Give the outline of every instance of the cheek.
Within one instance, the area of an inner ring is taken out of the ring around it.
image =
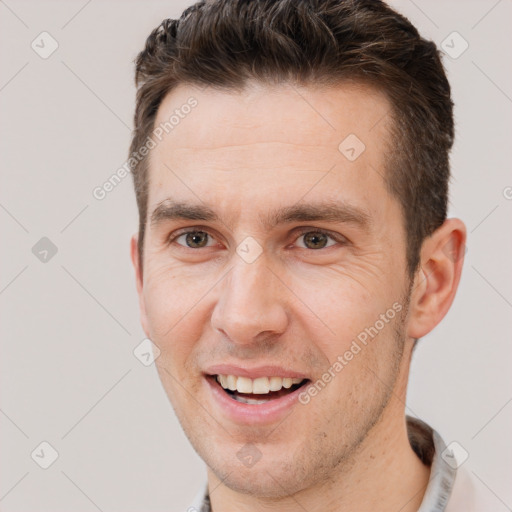
[[[328,415],[334,404],[339,404],[334,408],[350,415],[350,410],[362,408],[372,410],[384,401],[382,381],[393,385],[393,372],[387,367],[393,367],[393,359],[396,355],[397,345],[395,332],[399,315],[393,307],[401,298],[391,284],[378,281],[367,282],[342,272],[328,277],[319,272],[316,278],[296,280],[296,285],[300,295],[315,313],[321,321],[314,317],[302,325],[317,349],[322,355],[323,367],[316,376],[320,379],[317,388],[322,396],[317,406],[326,407]]]
[[[304,274],[295,277],[292,288],[303,301],[302,311],[306,314],[296,315],[299,322],[307,322],[304,328],[310,332],[317,345],[331,362],[348,349],[352,341],[366,328],[374,324],[380,314],[385,312],[394,302],[381,294],[386,287],[378,282],[368,283],[356,279],[350,274],[339,269],[330,269],[326,273],[324,268],[317,271],[306,276]]]
[[[144,287],[144,297],[148,327],[151,339],[157,344],[161,351],[161,358],[165,364],[183,369],[183,362],[192,348],[190,340],[199,340],[202,322],[197,319],[203,314],[201,306],[201,299],[210,287],[203,281],[195,279],[189,279],[178,271],[167,268],[148,272]]]

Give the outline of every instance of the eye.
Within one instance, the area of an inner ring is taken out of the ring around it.
[[[321,229],[306,228],[300,233],[296,241],[303,240],[303,244],[297,244],[301,249],[318,250],[328,248],[337,244],[346,245],[348,241],[346,238],[339,234],[332,233]],[[191,229],[178,232],[169,238],[169,244],[175,243],[182,247],[192,249],[200,249],[215,246],[216,240],[206,231],[198,229],[189,230]]]
[[[330,247],[338,242],[342,244],[346,243],[347,241],[343,236],[339,235],[335,235],[323,230],[316,229],[312,231],[310,227],[308,231],[304,230],[296,240],[303,240],[304,246],[298,246],[306,249],[317,250],[322,249]],[[329,244],[329,238],[333,243]]]
[[[193,249],[199,249],[213,245],[214,239],[207,232],[199,230],[190,230],[179,233],[175,236],[169,241],[171,243],[176,242],[179,246],[187,247]],[[184,237],[184,243],[179,243],[178,240],[182,239]]]

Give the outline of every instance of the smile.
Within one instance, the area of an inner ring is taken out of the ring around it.
[[[239,425],[249,426],[266,425],[281,423],[284,419],[299,404],[299,394],[313,382],[305,374],[286,370],[276,366],[267,366],[250,369],[229,365],[218,365],[208,368],[204,374],[205,391],[213,414],[225,421]]]
[[[270,377],[260,377],[253,379],[247,377],[231,375],[216,375],[216,380],[227,394],[233,399],[241,403],[253,405],[265,404],[271,400],[275,400],[292,393],[306,383],[307,379],[274,376]]]

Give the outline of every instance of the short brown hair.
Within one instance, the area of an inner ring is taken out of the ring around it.
[[[185,10],[179,19],[165,19],[148,37],[145,48],[137,57],[135,81],[138,88],[131,153],[136,152],[152,133],[158,108],[165,96],[179,84],[209,86],[224,90],[242,90],[249,79],[271,84],[288,82],[300,85],[335,85],[345,80],[353,80],[374,86],[386,94],[392,105],[391,142],[386,161],[385,181],[389,190],[401,204],[407,238],[407,265],[411,277],[419,263],[419,253],[423,240],[443,223],[447,214],[449,170],[449,154],[454,138],[453,107],[449,86],[436,45],[422,38],[411,23],[380,0],[208,0],[198,2]],[[148,157],[133,162],[132,168],[139,214],[139,254],[142,262],[148,198]]]

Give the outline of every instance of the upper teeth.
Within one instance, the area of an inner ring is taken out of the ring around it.
[[[263,377],[252,379],[244,377],[239,377],[232,375],[217,375],[217,380],[224,389],[228,389],[232,391],[237,391],[241,393],[266,394],[272,391],[278,391],[284,388],[289,389],[292,385],[301,383],[303,379],[299,378]]]

